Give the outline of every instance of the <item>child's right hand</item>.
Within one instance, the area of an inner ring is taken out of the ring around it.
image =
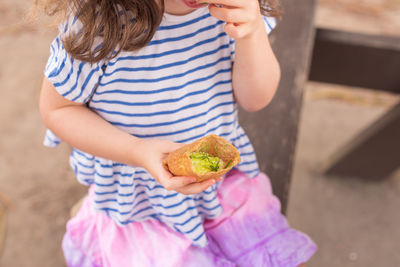
[[[166,189],[176,191],[186,195],[199,193],[205,190],[216,182],[214,179],[211,179],[200,182],[196,182],[195,177],[174,176],[163,167],[163,161],[169,153],[184,145],[165,140],[143,139],[139,142],[141,147],[142,155],[141,165]]]

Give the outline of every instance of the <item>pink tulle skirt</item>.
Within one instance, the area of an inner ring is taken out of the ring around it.
[[[103,212],[97,212],[92,209],[93,188],[91,188],[78,214],[67,223],[67,230],[63,240],[63,248],[66,261],[69,267],[131,267],[135,266],[140,267],[203,267],[238,266],[261,267],[294,267],[307,261],[316,252],[317,248],[313,241],[306,235],[289,227],[285,218],[280,212],[280,204],[277,198],[272,195],[269,179],[263,173],[251,180],[240,172],[234,172],[225,179],[218,192],[218,197],[223,209],[223,214],[216,219],[204,221],[204,226],[209,245],[204,248],[193,246],[190,240],[166,226],[161,222],[154,220],[131,223],[124,227],[120,227]]]

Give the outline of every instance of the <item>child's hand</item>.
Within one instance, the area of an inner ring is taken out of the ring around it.
[[[209,10],[211,15],[218,19],[226,22],[225,31],[228,35],[235,39],[240,39],[245,38],[255,33],[261,26],[264,27],[262,16],[260,12],[259,2],[255,0],[198,0],[198,3],[207,2],[209,5]]]
[[[140,143],[142,154],[142,165],[165,189],[179,192],[186,195],[200,193],[216,182],[216,181],[212,179],[201,182],[196,182],[196,178],[192,177],[174,176],[163,167],[163,161],[169,153],[184,145],[164,140],[150,140],[142,139]]]

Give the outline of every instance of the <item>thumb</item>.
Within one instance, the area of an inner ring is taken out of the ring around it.
[[[168,141],[166,141],[162,143],[160,148],[162,153],[164,154],[163,157],[164,158],[170,153],[184,146],[184,144]]]

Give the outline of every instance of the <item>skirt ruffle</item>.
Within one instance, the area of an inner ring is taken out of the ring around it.
[[[226,177],[218,192],[218,198],[223,208],[223,214],[214,220],[207,220],[203,223],[208,242],[208,246],[204,248],[193,246],[191,241],[178,232],[172,230],[159,221],[153,220],[131,223],[124,227],[119,226],[103,212],[97,212],[92,209],[93,187],[89,191],[88,197],[86,197],[78,214],[67,223],[67,230],[63,240],[63,248],[66,261],[69,267],[129,267],[133,266],[144,267],[175,267],[182,266],[223,267],[234,266],[269,267],[295,267],[304,262],[308,261],[317,249],[315,243],[306,235],[289,227],[286,219],[280,212],[280,204],[277,198],[272,195],[269,179],[262,173],[255,178],[250,179],[243,173],[237,171]]]

